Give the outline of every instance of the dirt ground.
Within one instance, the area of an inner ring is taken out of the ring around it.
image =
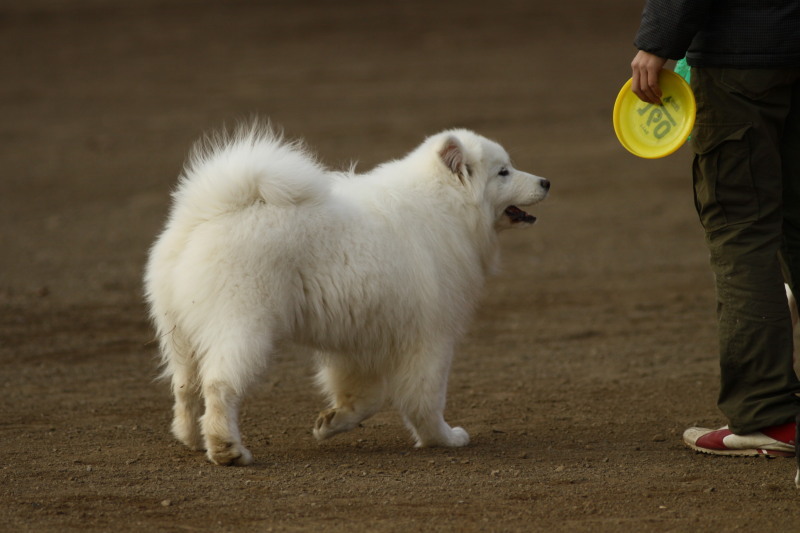
[[[376,2],[358,1],[48,0],[0,1],[0,520],[2,531],[706,531],[717,530],[796,531],[800,513],[792,460],[718,459],[685,450],[679,435],[691,424],[723,424],[715,405],[718,378],[712,285],[702,233],[692,206],[688,148],[660,161],[639,160],[623,150],[612,134],[611,109],[618,89],[627,78],[641,3],[635,0]],[[192,142],[205,132],[256,114],[270,118],[291,136],[303,137],[331,167],[342,168],[355,160],[364,169],[411,150],[427,135],[456,125],[471,128],[506,145],[519,167],[552,179],[552,197],[535,209],[536,227],[503,234],[503,270],[493,279],[452,371],[447,418],[471,431],[472,443],[464,449],[414,449],[398,415],[387,409],[356,430],[319,445],[309,431],[324,401],[311,386],[312,364],[303,358],[283,358],[245,405],[241,427],[256,464],[245,468],[220,468],[178,445],[169,434],[171,400],[166,385],[156,380],[156,352],[142,299],[141,274],[148,248],[166,217],[169,194]]]

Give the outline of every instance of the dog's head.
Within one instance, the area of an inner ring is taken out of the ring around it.
[[[531,206],[541,201],[548,195],[550,184],[549,180],[517,170],[513,166],[507,153],[499,144],[467,130],[450,130],[437,136],[439,158],[449,172],[464,186],[474,191],[476,200],[491,210],[496,230],[526,226],[535,223],[536,218],[519,207]]]

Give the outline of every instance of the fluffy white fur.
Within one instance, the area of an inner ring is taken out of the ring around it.
[[[465,429],[449,426],[443,418],[448,374],[454,348],[464,333],[485,278],[497,259],[497,229],[531,223],[536,219],[513,205],[530,205],[546,198],[549,181],[514,169],[505,150],[498,144],[466,130],[451,130],[432,137],[402,159],[388,162],[365,174],[331,172],[319,164],[300,144],[285,142],[268,128],[255,123],[230,137],[223,135],[197,144],[176,189],[168,222],[153,246],[145,274],[146,295],[175,399],[173,432],[186,446],[205,451],[213,463],[245,465],[252,461],[251,453],[242,445],[237,418],[242,395],[264,373],[272,353],[291,342],[317,351],[319,384],[330,400],[330,408],[320,413],[312,432],[321,440],[350,429],[391,401],[403,416],[418,446],[465,446],[470,439]]]

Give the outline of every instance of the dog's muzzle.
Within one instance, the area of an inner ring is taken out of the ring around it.
[[[514,205],[510,205],[504,210],[504,214],[508,217],[512,225],[519,224],[532,224],[536,221],[536,217]],[[550,181],[541,177],[540,185],[545,191],[549,191],[550,187]]]

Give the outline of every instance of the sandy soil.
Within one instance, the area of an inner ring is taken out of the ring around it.
[[[613,99],[628,76],[640,6],[635,0],[449,2],[326,2],[32,0],[0,5],[0,502],[0,531],[630,531],[796,531],[800,510],[792,460],[722,459],[690,453],[679,438],[687,425],[723,423],[715,405],[717,382],[713,289],[703,239],[692,205],[688,149],[660,161],[643,161],[624,152],[613,136],[610,115]],[[219,468],[175,443],[168,431],[171,403],[167,387],[158,381],[152,333],[141,298],[141,274],[146,252],[167,213],[168,195],[192,142],[205,132],[257,113],[314,146],[324,162],[341,169],[356,159],[362,169],[410,150],[428,134],[453,126],[469,127],[506,145],[519,167],[550,178],[554,187],[534,229],[503,234],[504,268],[487,286],[484,302],[452,370],[447,419],[470,430],[472,442],[468,448],[414,450],[397,414],[386,410],[356,430],[319,445],[309,432],[323,399],[312,389],[310,361],[284,357],[245,406],[242,431],[257,461],[248,468]]]

